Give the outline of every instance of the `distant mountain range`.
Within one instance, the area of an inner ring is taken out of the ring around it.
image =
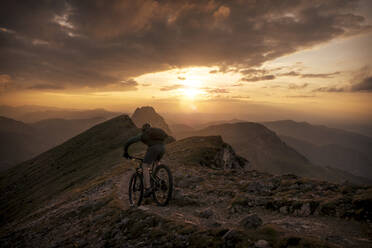
[[[32,123],[47,119],[87,119],[94,118],[98,116],[107,119],[111,118],[120,114],[116,112],[112,112],[102,109],[81,110],[73,109],[65,109],[52,107],[34,106],[25,106],[15,107],[3,105],[0,108],[0,116],[2,116],[21,121],[27,123]]]
[[[372,179],[372,138],[362,135],[344,130],[331,128],[324,126],[318,126],[303,122],[296,122],[288,120],[269,122],[262,123],[266,126],[277,133],[279,137],[292,147],[306,156],[312,163],[324,166],[328,166],[346,171],[358,176],[366,177]]]
[[[17,164],[33,157],[55,146],[60,144],[96,124],[105,120],[103,117],[98,117],[87,119],[75,119],[71,120],[59,119],[48,119],[37,122],[36,123],[28,124],[4,117],[0,117],[0,167],[0,171],[7,169]]]
[[[223,139],[233,147],[237,153],[250,161],[252,168],[258,170],[280,175],[290,173],[301,176],[337,182],[342,182],[347,180],[356,183],[370,183],[370,181],[361,177],[354,176],[350,172],[344,171],[340,168],[334,168],[318,166],[314,164],[307,158],[296,150],[289,146],[284,142],[272,131],[261,124],[248,122],[242,122],[238,123],[215,125],[187,134],[187,136],[202,135],[206,136],[213,135],[221,135]]]

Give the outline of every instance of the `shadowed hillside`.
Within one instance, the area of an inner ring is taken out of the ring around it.
[[[24,123],[0,116],[0,171],[4,170],[18,163],[30,158],[47,149],[48,145],[39,134],[37,129]]]
[[[242,123],[224,124],[212,126],[195,132],[188,133],[188,136],[193,135],[219,135],[235,149],[237,153],[250,161],[252,168],[274,174],[282,174],[291,173],[302,176],[337,182],[342,182],[348,180],[357,183],[370,183],[368,180],[354,176],[341,170],[337,170],[330,168],[313,165],[307,158],[283,142],[276,134],[261,124],[248,122],[240,122]]]
[[[168,165],[173,173],[175,186],[174,198],[167,207],[157,207],[151,199],[144,200],[145,207],[130,208],[127,194],[129,178],[137,163],[122,159],[122,142],[139,131],[127,116],[121,116],[98,125],[28,162],[18,165],[1,178],[0,185],[2,217],[0,231],[0,243],[6,247],[201,247],[355,247],[368,248],[372,243],[368,238],[371,231],[371,188],[347,184],[341,185],[307,179],[291,175],[273,176],[269,174],[250,170],[248,161],[236,155],[233,149],[218,136],[191,137],[168,144],[166,155],[162,162]],[[131,152],[138,156],[143,155],[142,147],[135,147]]]
[[[98,117],[87,119],[74,119],[70,120],[62,119],[48,119],[37,122],[36,123],[28,124],[3,117],[0,117],[0,133],[1,137],[0,158],[0,170],[4,170],[33,157],[51,148],[56,146],[98,123],[106,120],[102,117]]]
[[[14,167],[5,174],[1,175],[1,197],[0,201],[1,213],[1,222],[7,221],[18,215],[26,213],[40,206],[48,200],[63,192],[70,190],[72,186],[83,183],[92,178],[103,173],[106,169],[112,166],[112,161],[106,159],[107,154],[119,148],[122,150],[123,142],[135,134],[139,131],[127,115],[123,115],[95,126],[81,134],[50,150],[32,159]]]
[[[339,129],[330,128],[323,126],[317,126],[309,124],[305,122],[283,121],[278,121],[274,122],[267,122],[263,124],[274,131],[281,137],[288,142],[288,144],[305,155],[314,163],[324,166],[330,166],[334,168],[341,169],[358,176],[362,176],[372,178],[371,170],[372,172],[372,138],[355,133],[346,131]]]

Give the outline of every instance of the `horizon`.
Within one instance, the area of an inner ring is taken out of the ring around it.
[[[66,109],[101,109],[131,113],[139,106],[152,106],[160,113],[172,116],[209,116],[210,121],[238,118],[253,121],[281,120],[286,119],[326,125],[355,124],[372,124],[372,50],[370,46],[372,39],[372,2],[364,0],[356,1],[330,1],[315,3],[303,1],[287,3],[271,2],[271,8],[267,8],[268,2],[244,3],[238,1],[180,2],[135,1],[131,2],[116,1],[112,4],[89,4],[66,0],[55,4],[44,2],[27,4],[23,3],[5,2],[1,11],[0,24],[1,57],[0,68],[0,105],[16,106],[29,105],[50,106]],[[28,7],[34,8],[34,14],[28,14]]]

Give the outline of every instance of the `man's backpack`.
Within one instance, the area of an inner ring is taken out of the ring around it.
[[[166,132],[159,128],[155,128],[151,127],[143,132],[142,135],[142,142],[148,145],[156,144],[157,143],[163,143],[166,139],[168,136]]]

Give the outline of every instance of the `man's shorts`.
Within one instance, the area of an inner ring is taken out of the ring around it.
[[[165,148],[164,144],[158,144],[148,147],[148,148],[146,153],[144,157],[144,161],[143,162],[147,164],[151,164],[156,161],[160,161],[163,156],[165,152]]]

